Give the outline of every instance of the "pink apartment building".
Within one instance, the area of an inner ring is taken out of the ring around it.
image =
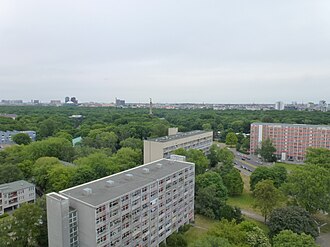
[[[306,149],[310,147],[317,148],[325,148],[330,149],[330,126],[324,125],[315,125],[293,124],[269,123],[251,123],[250,142],[250,153],[254,155],[259,147],[260,149],[262,140],[270,139],[276,149],[276,155],[278,159],[285,161],[285,160],[294,161],[302,161],[305,159]]]

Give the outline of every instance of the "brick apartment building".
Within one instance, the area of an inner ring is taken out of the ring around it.
[[[49,247],[72,247],[76,246],[85,247],[138,246],[157,246],[181,226],[194,220],[194,193],[195,171],[193,163],[175,160],[162,159],[135,168],[55,193],[47,193],[47,210]]]
[[[276,155],[278,159],[285,161],[303,161],[305,158],[307,148],[311,147],[316,148],[325,148],[330,149],[330,126],[322,125],[287,124],[275,123],[251,123],[250,142],[250,151],[253,155],[261,145],[261,142],[267,139],[270,139],[276,149]]]

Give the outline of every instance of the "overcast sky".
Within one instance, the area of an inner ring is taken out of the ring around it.
[[[76,96],[80,102],[113,102],[116,96],[129,102],[147,102],[150,96],[156,102],[241,103],[273,103],[277,101],[317,102],[322,99],[330,101],[330,0],[199,0],[12,0],[0,0],[0,99],[21,99],[25,101],[36,99],[46,102],[52,99],[59,99],[63,101],[65,96]]]

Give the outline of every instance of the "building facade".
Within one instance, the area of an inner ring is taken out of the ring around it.
[[[317,148],[325,148],[330,149],[330,126],[322,125],[287,124],[275,123],[251,123],[250,144],[250,152],[254,154],[261,146],[261,142],[267,139],[270,139],[276,149],[276,155],[278,159],[292,161],[303,161],[306,155],[306,151],[308,147]]]
[[[144,141],[144,163],[151,162],[163,158],[169,158],[173,151],[180,148],[186,149],[195,149],[202,150],[206,154],[207,154],[212,144],[213,140],[213,131],[205,131],[197,130],[189,132],[178,132],[178,128],[169,128],[169,135],[167,136],[145,140]]]
[[[163,159],[100,179],[55,193],[47,193],[47,212],[49,247],[71,247],[75,246],[86,247],[137,246],[157,246],[181,226],[194,220],[194,200],[195,168],[193,163],[174,160]]]
[[[29,135],[32,141],[35,141],[36,137],[36,132],[34,131],[19,131],[13,130],[15,131],[0,131],[0,144],[13,144],[12,137],[17,134],[20,133],[24,133]]]
[[[0,187],[0,215],[1,215],[7,210],[13,210],[19,207],[21,203],[30,202],[35,202],[36,196],[35,189],[35,185],[34,185],[23,180],[19,180],[11,183],[1,184]]]

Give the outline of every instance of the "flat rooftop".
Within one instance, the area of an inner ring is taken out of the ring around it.
[[[160,142],[165,142],[174,140],[188,137],[198,135],[207,133],[211,133],[213,136],[213,132],[212,131],[194,130],[195,131],[185,132],[178,132],[178,133],[174,135],[166,136],[155,138],[146,139],[149,141]]]
[[[330,125],[318,125],[302,124],[295,124],[279,123],[266,123],[254,122],[256,123],[251,123],[251,125],[263,125],[276,126],[293,127],[299,127],[316,128],[329,128],[330,130]]]
[[[17,191],[21,189],[23,189],[28,188],[33,186],[34,187],[35,185],[24,180],[19,180],[14,182],[2,184],[0,186],[0,192],[5,193],[9,193]]]
[[[143,165],[112,175],[74,187],[61,191],[60,194],[78,200],[95,207],[106,202],[117,198],[154,182],[160,179],[176,172],[179,170],[193,166],[194,164],[188,162],[164,159],[159,160]]]

